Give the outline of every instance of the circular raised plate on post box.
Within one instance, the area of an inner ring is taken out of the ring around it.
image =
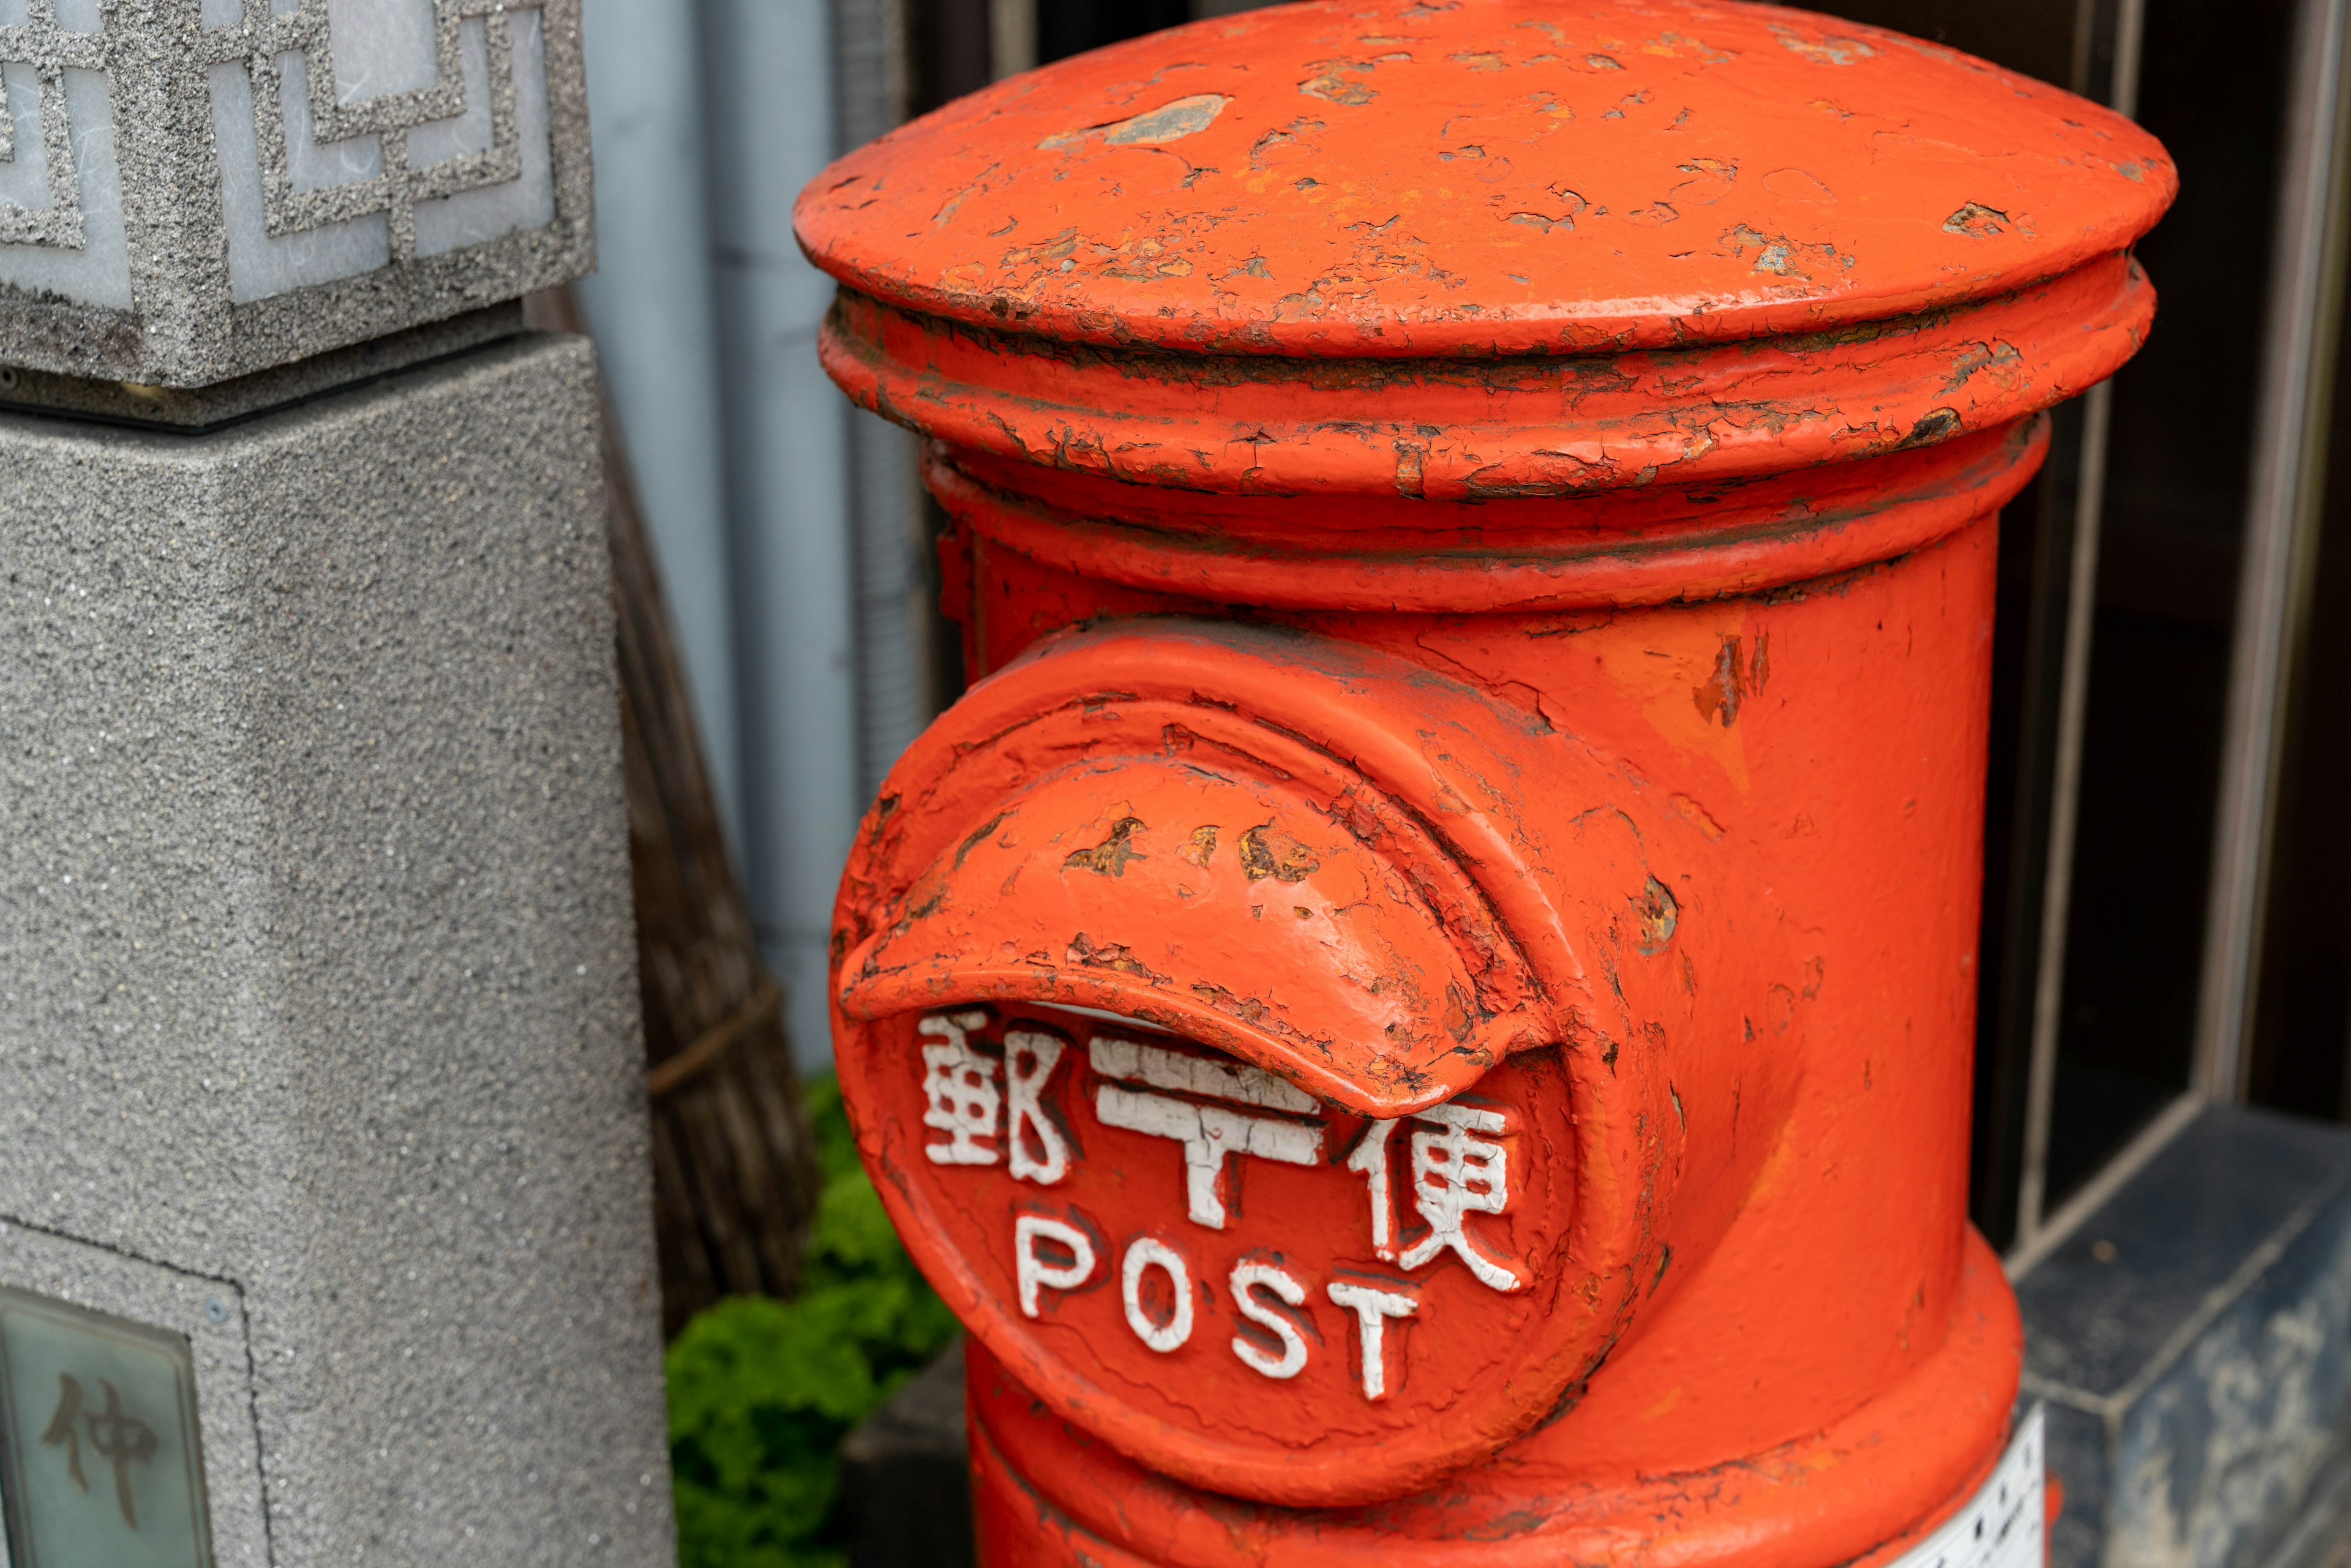
[[[1079,631],[981,684],[894,768],[845,877],[834,938],[841,1076],[865,1157],[914,1257],[959,1316],[1051,1407],[1145,1464],[1211,1489],[1286,1503],[1334,1504],[1394,1495],[1489,1453],[1557,1406],[1665,1274],[1677,1189],[1731,1156],[1683,1146],[1677,1098],[1635,966],[1669,938],[1679,908],[1642,857],[1675,841],[1662,819],[1646,841],[1624,814],[1642,788],[1529,716],[1392,657],[1295,632],[1178,621],[1142,621]],[[1692,998],[1677,966],[1662,980],[1688,1025],[1672,1063],[1686,1090],[1741,1038],[1737,1001]],[[1520,816],[1515,779],[1538,768],[1587,805],[1591,834],[1560,838]],[[1768,1073],[1750,1082],[1751,1125],[1771,1120]],[[1587,985],[1581,953],[1598,949],[1605,980]]]

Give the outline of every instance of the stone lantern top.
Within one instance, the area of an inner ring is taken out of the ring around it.
[[[2155,222],[2177,188],[2173,166],[2156,141],[2116,113],[1958,53],[1855,24],[1772,7],[1646,0],[1343,0],[1205,21],[1011,78],[891,134],[838,162],[801,198],[798,232],[813,260],[850,287],[899,309],[1070,341],[1232,354],[1453,356],[1618,351],[1821,329],[2001,295],[2126,248]]]
[[[592,265],[589,152],[577,0],[508,5],[497,0],[0,0],[0,363],[49,372],[178,387],[201,387],[508,299],[584,274]]]

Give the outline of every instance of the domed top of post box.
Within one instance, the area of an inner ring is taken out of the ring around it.
[[[2112,111],[1944,48],[1832,18],[1765,6],[1597,0],[1389,0],[1290,5],[1196,24],[1092,53],[995,85],[843,158],[802,196],[799,233],[814,261],[852,289],[904,309],[1068,341],[1227,354],[1458,357],[1625,350],[1816,330],[1998,296],[2125,249],[2154,223],[2176,187],[2172,165],[2156,141]]]

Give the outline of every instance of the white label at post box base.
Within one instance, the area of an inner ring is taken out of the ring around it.
[[[1276,1454],[1339,1441],[1391,1446],[1437,1422],[1475,1422],[1481,1403],[1520,1376],[1547,1328],[1583,1308],[1593,1291],[1565,1250],[1576,1198],[1576,1129],[1558,1051],[1518,1052],[1455,1098],[1386,1120],[1342,1112],[1262,1069],[1145,1025],[1059,1007],[955,1007],[905,1018],[872,1073],[862,1110],[886,1129],[883,1164],[899,1193],[921,1195],[914,1243],[944,1239],[984,1303],[975,1325],[1001,1354],[1008,1340],[1086,1383],[1088,1408],[1119,1407],[1241,1448]]]
[[[1883,1568],[2042,1568],[2045,1561],[2045,1494],[2044,1409],[2038,1404],[2019,1425],[1999,1464],[1969,1502],[1917,1545],[1886,1564]]]

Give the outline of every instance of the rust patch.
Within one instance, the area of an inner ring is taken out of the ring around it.
[[[1737,181],[1739,171],[1736,163],[1726,160],[1700,157],[1677,164],[1677,171],[1690,177],[1678,183],[1668,191],[1667,195],[1700,204],[1713,204],[1729,193]]]
[[[934,228],[943,228],[953,219],[964,203],[974,195],[985,194],[1003,167],[999,162],[990,165],[971,182],[948,194],[931,220]]]
[[[1646,878],[1643,891],[1633,900],[1641,935],[1636,944],[1637,949],[1644,956],[1655,956],[1671,942],[1678,923],[1678,904],[1669,890],[1653,875]]]
[[[1359,107],[1369,103],[1377,96],[1375,90],[1364,81],[1348,79],[1343,73],[1363,71],[1368,68],[1343,61],[1326,61],[1314,64],[1317,74],[1299,82],[1298,90],[1304,95],[1351,107]]]
[[[955,855],[953,864],[959,870],[971,852],[989,837],[1012,813],[1008,810],[998,813],[975,830],[961,841]]]
[[[1930,411],[1919,419],[1897,445],[1897,450],[1936,444],[1959,433],[1962,427],[1962,418],[1955,408],[1941,407]]]
[[[1176,851],[1179,859],[1205,871],[1217,846],[1218,827],[1215,823],[1195,828],[1184,845]]]
[[[1320,858],[1301,841],[1269,822],[1249,830],[1241,836],[1239,854],[1248,881],[1256,882],[1270,877],[1284,883],[1297,883],[1321,867]]]
[[[1735,727],[1741,704],[1749,692],[1749,674],[1740,654],[1741,640],[1737,637],[1723,638],[1711,678],[1694,688],[1694,700],[1702,718],[1709,722],[1719,716],[1723,728]]]
[[[1400,495],[1418,498],[1424,495],[1424,467],[1426,452],[1426,444],[1420,443],[1400,440],[1393,444],[1396,457],[1395,486]]]
[[[1562,185],[1554,185],[1549,189],[1560,210],[1556,214],[1530,209],[1514,211],[1506,214],[1505,221],[1538,228],[1545,233],[1574,231],[1576,216],[1587,210],[1588,203],[1580,193]]]
[[[2008,233],[2011,221],[2008,213],[1970,201],[1947,218],[1941,225],[1945,231],[1977,238],[1986,238]]]
[[[1249,162],[1251,169],[1259,172],[1298,160],[1320,151],[1319,144],[1303,139],[1326,129],[1326,121],[1317,118],[1301,117],[1292,120],[1284,127],[1265,131],[1251,146]]]
[[[1794,27],[1771,23],[1771,29],[1783,47],[1798,56],[1817,64],[1845,67],[1859,59],[1874,57],[1877,51],[1860,38],[1844,35],[1823,34],[1809,39]]]
[[[1446,990],[1447,1005],[1441,1020],[1442,1026],[1457,1043],[1466,1042],[1479,1021],[1468,998],[1457,986],[1448,982]]]
[[[1988,372],[2003,390],[2015,386],[2022,373],[2022,357],[2012,344],[2005,340],[1996,340],[1970,345],[1954,359],[1952,371],[1944,383],[1945,392],[1955,392],[1977,374]]]
[[[1829,245],[1796,242],[1784,234],[1767,235],[1743,223],[1725,231],[1719,241],[1719,253],[1745,260],[1750,250],[1755,253],[1751,269],[1760,274],[1818,282],[1824,276],[1851,271],[1855,258]]]
[[[1064,868],[1083,870],[1105,876],[1123,877],[1124,868],[1130,862],[1148,858],[1132,845],[1131,839],[1135,831],[1148,825],[1132,816],[1123,818],[1113,824],[1108,836],[1098,845],[1071,852],[1063,861]]]
[[[1171,977],[1155,972],[1134,956],[1129,947],[1116,944],[1094,945],[1083,932],[1073,935],[1067,946],[1065,961],[1070,964],[1128,974],[1147,980],[1157,987],[1173,984]]]

